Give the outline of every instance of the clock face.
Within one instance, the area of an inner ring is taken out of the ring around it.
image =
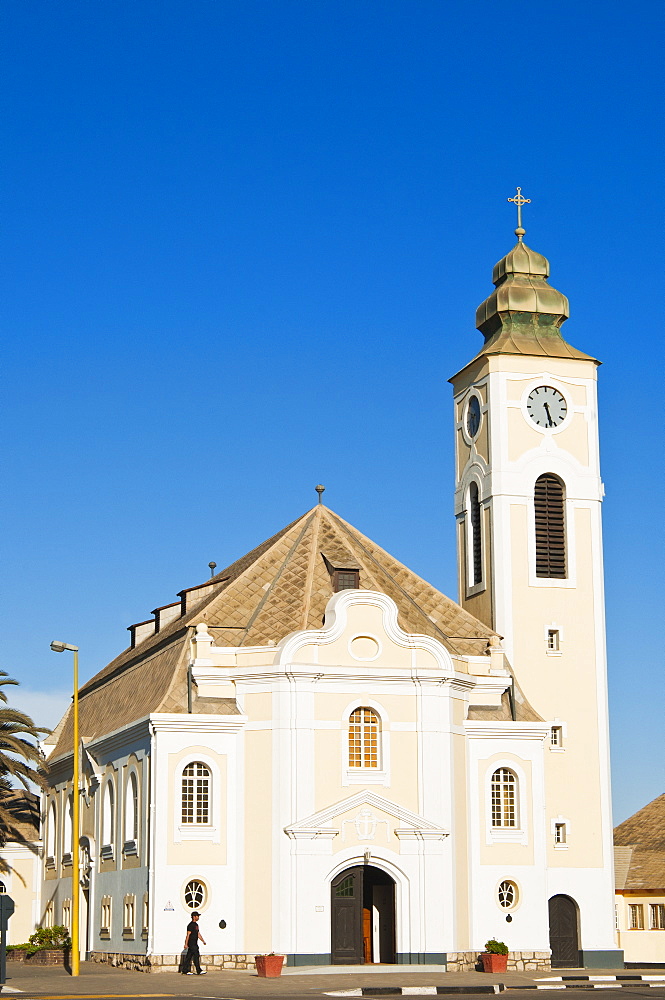
[[[564,420],[567,414],[567,404],[565,398],[558,390],[550,386],[539,386],[530,392],[527,402],[527,411],[530,417],[539,427],[552,428],[559,426]]]
[[[473,438],[477,434],[480,424],[481,415],[480,402],[477,396],[472,395],[469,401],[466,414],[466,426],[469,436]]]

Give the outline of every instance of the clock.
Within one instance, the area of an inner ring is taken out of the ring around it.
[[[563,395],[556,389],[550,386],[538,386],[530,392],[527,401],[527,411],[529,416],[539,427],[552,428],[559,426],[567,416],[567,404]]]
[[[475,437],[479,429],[481,417],[480,401],[477,396],[472,395],[469,400],[466,413],[466,427],[468,434],[471,438]]]

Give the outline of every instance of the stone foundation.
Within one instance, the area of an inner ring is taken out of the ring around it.
[[[508,956],[507,972],[535,971],[551,971],[550,952],[546,951],[532,952],[526,951],[524,952],[510,952]],[[459,972],[482,971],[482,964],[479,958],[479,952],[462,952],[456,953],[448,952],[446,967],[448,972]]]
[[[102,952],[96,951],[91,953],[90,960],[96,962],[134,971],[150,973],[170,972],[175,973],[179,971],[182,958],[182,954],[172,955],[144,955]],[[243,954],[230,954],[210,955],[202,954],[200,957],[201,965],[207,968],[208,972],[227,970],[255,970],[254,956]]]

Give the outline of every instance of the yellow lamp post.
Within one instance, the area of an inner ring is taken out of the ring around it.
[[[78,976],[80,955],[79,950],[79,745],[78,663],[79,647],[54,640],[49,646],[53,651],[60,652],[68,650],[73,652],[73,776],[72,815],[72,925],[71,929],[72,953],[71,972],[72,976]]]

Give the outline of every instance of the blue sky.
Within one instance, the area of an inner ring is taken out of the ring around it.
[[[662,299],[662,4],[609,2],[505,3],[416,0],[150,0],[104,3],[4,0],[0,23],[1,106],[4,154],[1,169],[4,450],[2,667],[21,681],[15,703],[53,725],[68,698],[71,661],[48,650],[53,637],[80,644],[82,677],[89,677],[127,644],[126,627],[207,577],[210,559],[222,567],[309,508],[322,481],[328,505],[449,595],[456,596],[452,482],[452,407],[448,378],[476,352],[475,308],[491,289],[491,267],[513,244],[514,209],[505,201],[519,183],[533,203],[525,208],[526,241],[551,260],[553,284],[571,298],[567,339],[599,359],[610,685],[615,817],[619,821],[662,792],[662,573],[655,549],[662,544],[662,338],[659,315]]]

